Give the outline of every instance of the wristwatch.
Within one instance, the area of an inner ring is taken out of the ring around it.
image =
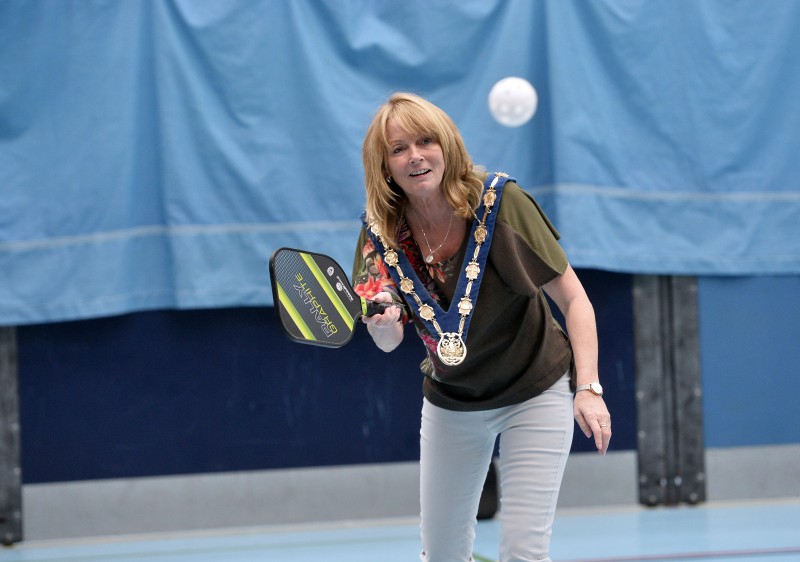
[[[579,385],[576,388],[576,393],[581,391],[588,390],[593,394],[597,396],[603,396],[603,389],[599,382],[593,382],[589,384]]]

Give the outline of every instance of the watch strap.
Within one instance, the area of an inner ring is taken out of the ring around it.
[[[578,385],[575,391],[576,393],[582,391],[588,390],[593,394],[597,396],[602,396],[603,394],[602,388],[597,381],[589,384]],[[595,390],[594,386],[601,387],[599,392]]]

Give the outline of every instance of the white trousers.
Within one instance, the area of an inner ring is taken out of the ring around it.
[[[477,412],[456,412],[437,407],[425,400],[422,409],[421,438],[421,533],[423,550],[420,558],[424,562],[473,562],[472,554],[480,496],[493,454],[496,437],[500,436],[498,469],[501,489],[499,518],[501,526],[500,562],[547,562],[552,527],[559,489],[572,440],[574,426],[572,405],[573,397],[569,387],[569,379],[566,374],[548,390],[536,397],[518,405]]]

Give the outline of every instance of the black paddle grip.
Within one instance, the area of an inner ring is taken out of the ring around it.
[[[396,303],[381,303],[368,300],[366,306],[366,312],[365,316],[371,316],[381,314],[386,310],[391,307],[400,305]]]

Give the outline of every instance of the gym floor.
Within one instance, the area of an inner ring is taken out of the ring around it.
[[[561,562],[580,562],[703,560],[739,562],[800,562],[800,497],[769,501],[708,504],[691,507],[564,510],[557,515],[551,547],[551,559]],[[418,559],[419,543],[417,522],[413,520],[378,520],[312,526],[274,527],[195,532],[24,542],[0,550],[0,562],[322,562],[410,562]],[[479,521],[475,551],[475,562],[495,561],[500,527],[497,520]]]

